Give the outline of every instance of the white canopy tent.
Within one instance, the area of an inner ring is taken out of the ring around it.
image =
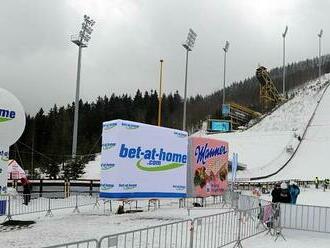
[[[7,170],[8,175],[8,179],[13,179],[18,180],[24,177],[25,178],[26,178],[26,174],[25,172],[18,163],[14,160],[9,160],[8,163],[8,172]]]

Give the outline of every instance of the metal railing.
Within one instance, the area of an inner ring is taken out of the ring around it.
[[[266,231],[265,225],[260,225],[261,220],[260,215],[268,205],[252,209],[238,210],[231,210],[227,212],[216,214],[170,223],[114,234],[101,237],[98,243],[97,248],[156,248],[165,248],[169,247],[182,248],[202,248],[206,247],[215,248],[223,247],[230,244],[239,242],[244,239],[246,239]],[[88,241],[79,241],[75,243],[69,243],[56,246],[51,246],[46,248],[56,248],[71,247],[66,245],[77,245],[72,247],[85,247],[80,245]]]
[[[13,196],[10,195],[6,196],[1,196],[0,201],[1,202],[6,204],[5,209],[5,213],[0,214],[1,215],[5,215],[9,219],[16,215],[30,214],[33,213],[46,212],[46,215],[52,216],[52,211],[55,210],[69,208],[74,208],[74,210],[79,212],[79,207],[95,204],[97,201],[97,197],[92,196],[88,193],[80,192],[74,192],[68,197],[64,197],[64,192],[58,192],[54,193],[45,193],[40,198],[38,193],[28,194],[20,194]]]
[[[196,247],[200,248],[205,247],[222,247],[229,244],[233,243],[237,240],[238,228],[239,225],[238,220],[239,213],[235,211],[231,211],[229,212],[202,217],[194,219],[194,223],[193,244],[190,248]]]
[[[315,206],[307,205],[299,205],[285,204],[281,204],[281,219],[282,227],[284,228],[300,230],[317,232],[330,233],[330,207]]]
[[[109,248],[128,247],[134,248],[141,247],[164,248],[171,247],[186,248],[190,248],[191,226],[191,219],[182,221],[166,224],[140,229],[116,234],[101,237],[99,243],[99,248],[103,248],[105,247]]]
[[[46,248],[99,248],[99,242],[95,239],[89,239],[91,240],[87,240],[76,242],[68,243],[61,245],[50,246]]]

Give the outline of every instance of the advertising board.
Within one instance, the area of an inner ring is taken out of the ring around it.
[[[210,120],[209,128],[208,131],[215,132],[229,132],[231,128],[230,127],[230,121],[222,120]]]
[[[115,120],[103,123],[102,142],[101,171],[100,197],[121,199],[130,198],[140,198],[185,197],[187,188],[187,158],[188,134],[183,131],[144,124],[130,121],[120,120]]]
[[[192,195],[195,197],[205,197],[215,195],[220,195],[224,193],[228,186],[227,176],[228,174],[228,143],[220,140],[200,137],[189,137],[189,160],[192,166],[192,172],[191,174],[193,185]]]
[[[11,93],[6,90],[0,88],[0,190],[0,194],[6,192],[7,186],[7,171],[9,156],[9,146],[15,143],[23,133],[25,127],[26,119],[24,110],[21,104],[17,98]]]
[[[230,105],[231,104],[222,104],[222,114],[224,117],[229,116],[230,110],[231,112]]]
[[[3,193],[5,193],[7,188],[7,171],[9,156],[9,146],[0,145],[0,194]]]

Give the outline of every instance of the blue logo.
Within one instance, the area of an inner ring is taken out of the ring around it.
[[[173,188],[178,191],[182,191],[186,189],[186,186],[182,185],[173,185]]]
[[[114,184],[101,184],[100,187],[102,191],[109,190],[113,188],[114,186]]]
[[[2,161],[8,161],[9,159],[9,152],[6,152],[2,150],[0,150],[0,156]]]
[[[197,146],[195,150],[195,156],[197,156],[197,163],[203,162],[201,163],[204,164],[205,164],[207,159],[217,156],[220,156],[225,154],[229,151],[225,149],[227,148],[223,145],[219,147],[208,148],[208,143],[207,143],[203,146]]]
[[[106,130],[112,129],[113,128],[117,126],[117,123],[104,123],[103,125],[103,129]]]
[[[102,150],[108,150],[116,146],[116,143],[106,143],[102,144]]]
[[[165,151],[163,148],[157,149],[156,148],[146,149],[141,148],[141,146],[137,147],[131,147],[133,148],[128,147],[124,144],[122,144],[119,153],[119,157],[123,158],[138,159],[136,166],[140,169],[146,171],[163,171],[177,168],[182,166],[187,163],[187,154],[174,153]],[[148,161],[146,165],[142,164],[142,160],[146,160]],[[166,164],[162,164],[162,162],[166,162]]]
[[[180,138],[184,138],[187,137],[187,134],[182,132],[174,131],[174,135],[175,135]]]
[[[136,188],[137,186],[137,184],[119,184],[119,188],[122,188],[124,190],[131,190]]]
[[[106,171],[104,170],[109,170],[115,166],[115,164],[107,163],[101,163],[101,170]]]
[[[16,116],[16,112],[8,109],[1,109],[0,107],[0,123],[3,122],[9,121],[13,120]]]
[[[135,129],[139,128],[139,125],[131,123],[128,123],[122,122],[122,126],[126,128],[127,129]]]

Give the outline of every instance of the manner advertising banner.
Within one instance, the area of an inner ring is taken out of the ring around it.
[[[111,198],[137,198],[186,197],[187,152],[188,140],[187,133],[183,131],[144,124],[135,122],[120,120],[115,120],[103,123],[102,142],[101,174],[100,197]]]
[[[6,193],[7,189],[7,171],[9,156],[9,147],[0,144],[0,194],[5,193]]]
[[[190,149],[189,154],[190,158],[190,162],[192,166],[192,173],[193,193],[192,193],[194,197],[205,197],[215,195],[220,195],[224,193],[228,186],[227,176],[228,172],[228,143],[223,141],[214,139],[198,137],[191,137],[189,140],[189,145]]]

